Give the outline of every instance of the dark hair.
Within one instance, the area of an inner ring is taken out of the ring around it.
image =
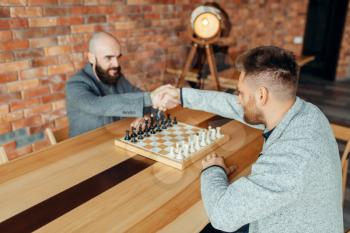
[[[295,94],[298,81],[299,68],[296,62],[295,57],[293,53],[284,49],[273,46],[261,46],[256,48],[249,50],[237,58],[236,63],[236,67],[240,70],[244,71],[247,77],[253,77],[253,76],[258,78],[260,73],[269,73],[269,77],[285,86],[289,86],[292,91]]]

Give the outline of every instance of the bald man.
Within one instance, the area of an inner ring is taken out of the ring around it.
[[[149,112],[152,104],[152,97],[154,99],[154,93],[143,92],[132,85],[122,74],[119,60],[122,55],[120,45],[116,38],[105,32],[100,32],[93,35],[89,42],[88,64],[71,78],[69,80],[66,85],[66,96],[67,110],[70,128],[70,136],[75,136],[80,134],[126,117],[140,118],[133,123],[135,125],[142,121],[144,115]]]
[[[293,54],[283,49],[271,46],[263,46],[251,50],[241,56],[237,64],[242,72],[237,86],[238,96],[219,92],[198,90],[187,88],[180,89],[172,88],[163,91],[166,92],[159,108],[171,108],[180,103],[185,107],[214,113],[229,118],[235,119],[256,128],[264,130],[264,144],[257,161],[253,164],[251,174],[230,183],[228,176],[232,171],[225,163],[223,158],[214,154],[210,155],[202,161],[203,169],[201,175],[201,189],[202,199],[211,224],[206,227],[202,232],[216,232],[283,233],[303,233],[326,232],[339,233],[343,232],[341,170],[338,147],[328,121],[322,112],[314,105],[296,97],[296,93],[298,81],[298,68]],[[236,135],[241,138],[245,135]]]

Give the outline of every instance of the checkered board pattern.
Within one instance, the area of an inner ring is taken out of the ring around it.
[[[192,126],[181,122],[177,122],[179,123],[154,134],[150,134],[150,137],[143,137],[145,138],[134,143],[124,140],[124,137],[115,140],[115,145],[136,153],[155,160],[169,165],[179,169],[183,169],[185,167],[189,164],[194,162],[194,157],[198,157],[202,154],[204,155],[200,157],[202,157],[211,152],[210,148],[215,148],[211,145],[209,145],[194,153],[189,155],[190,156],[183,160],[179,160],[175,158],[171,158],[168,154],[170,153],[171,147],[176,147],[176,143],[187,142],[190,135],[194,135],[198,133],[203,129],[198,127]],[[215,149],[219,145],[218,142],[223,140],[219,139],[211,144],[216,146]]]

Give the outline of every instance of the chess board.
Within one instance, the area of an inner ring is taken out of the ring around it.
[[[198,150],[192,153],[189,153],[186,157],[182,159],[174,158],[169,155],[171,147],[176,147],[176,145],[188,140],[189,136],[198,135],[198,133],[205,130],[205,129],[193,126],[180,122],[173,126],[151,135],[150,136],[133,143],[130,141],[124,140],[124,137],[115,139],[115,145],[124,149],[163,163],[181,170],[212,152],[223,144],[228,141],[229,137],[226,135],[222,135],[222,137],[212,141],[207,145],[202,147]]]

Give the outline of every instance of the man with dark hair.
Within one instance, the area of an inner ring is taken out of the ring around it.
[[[264,130],[263,136],[265,139],[262,151],[257,161],[253,164],[251,173],[248,177],[243,177],[230,184],[227,177],[232,170],[225,165],[223,158],[214,154],[208,156],[202,161],[203,169],[201,175],[201,192],[203,202],[212,226],[220,231],[231,232],[245,226],[237,232],[248,232],[248,223],[250,233],[296,233],[327,232],[338,233],[343,232],[341,179],[341,169],[337,145],[328,121],[322,112],[314,105],[296,97],[298,78],[298,68],[293,54],[283,49],[272,46],[263,46],[248,51],[238,59],[237,65],[241,70],[237,91],[239,96],[212,91],[195,90],[188,88],[178,89],[171,87],[165,88],[162,99],[157,108],[168,109],[180,104],[186,107],[214,113],[229,118],[235,119],[256,128]],[[207,226],[203,232],[208,232],[211,226]]]
[[[136,127],[143,122],[145,114],[150,112],[152,104],[157,101],[156,93],[163,88],[154,90],[152,93],[144,92],[132,85],[124,76],[121,71],[119,60],[122,56],[121,51],[121,47],[117,39],[111,34],[104,32],[98,32],[93,35],[89,42],[88,64],[68,81],[66,85],[66,96],[67,110],[69,122],[70,136],[75,136],[113,122],[126,117],[138,118],[133,122],[131,126]]]

